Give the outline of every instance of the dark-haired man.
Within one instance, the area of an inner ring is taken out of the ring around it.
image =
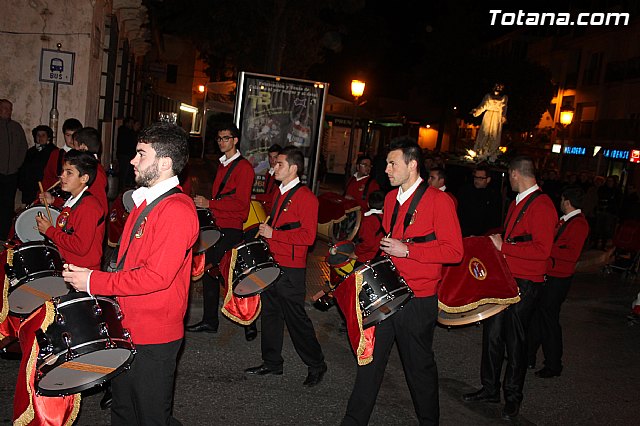
[[[375,327],[375,343],[372,363],[357,367],[357,375],[342,425],[367,425],[373,410],[393,344],[397,343],[418,420],[421,425],[436,425],[439,421],[438,375],[432,344],[438,309],[436,290],[441,277],[443,264],[460,262],[463,252],[462,239],[455,209],[451,198],[442,192],[427,185],[420,176],[421,150],[413,139],[405,137],[392,141],[388,155],[386,172],[392,186],[399,187],[385,195],[383,226],[389,237],[382,238],[380,246],[383,252],[387,254],[416,296],[403,308]]]
[[[187,134],[179,127],[166,123],[156,123],[141,132],[137,146],[137,154],[131,161],[139,188],[132,195],[135,205],[125,224],[118,260],[122,267],[117,274],[80,268],[72,264],[66,265],[63,277],[79,291],[86,291],[94,295],[116,295],[124,316],[121,324],[130,331],[132,340],[136,343],[136,357],[130,368],[112,380],[113,400],[111,418],[111,425],[150,424],[170,424],[172,407],[174,378],[178,353],[184,336],[184,321],[189,293],[191,261],[191,248],[196,241],[199,229],[198,220],[193,201],[178,189],[178,175],[188,160]],[[147,207],[157,201],[156,205],[141,218],[141,214]]]
[[[194,201],[197,207],[209,209],[212,213],[217,225],[221,229],[223,236],[215,245],[206,252],[206,263],[214,266],[218,265],[224,254],[242,241],[243,224],[248,217],[252,187],[255,175],[250,162],[242,157],[239,147],[239,129],[232,123],[228,123],[219,128],[216,140],[222,154],[213,184],[210,198],[199,195],[194,196]],[[204,308],[203,317],[201,321],[186,328],[189,332],[200,332],[217,333],[219,325],[219,317],[218,310],[220,294],[221,276],[212,277],[209,273],[205,273],[202,280],[203,290],[203,304]],[[253,340],[257,334],[255,326],[247,326],[245,330],[245,337],[249,340]]]
[[[515,200],[510,205],[504,225],[504,239],[499,233],[490,236],[494,245],[504,256],[507,264],[518,285],[521,300],[503,311],[485,320],[483,328],[481,374],[482,389],[462,396],[466,402],[499,402],[502,365],[506,352],[507,365],[502,388],[504,393],[505,405],[502,411],[502,419],[511,420],[517,416],[523,396],[524,381],[527,368],[527,354],[526,333],[533,312],[535,301],[544,281],[544,276],[551,251],[557,217],[552,201],[547,195],[542,194],[536,182],[534,163],[532,158],[521,156],[511,160],[508,171],[512,190],[518,193]]]
[[[544,355],[544,367],[535,373],[536,377],[545,378],[560,376],[563,367],[562,362],[563,347],[562,340],[562,331],[560,323],[560,312],[562,304],[567,296],[576,266],[589,232],[589,225],[580,208],[584,198],[584,191],[579,187],[569,187],[563,190],[560,200],[560,208],[563,214],[556,226],[555,236],[550,258],[547,263],[546,279],[539,296],[528,334],[529,365],[535,365],[536,352],[541,344]]]
[[[74,148],[73,135],[74,133],[83,127],[80,121],[74,118],[70,118],[64,121],[62,128],[64,140],[64,144],[61,149],[52,153],[46,165],[42,182],[44,188],[50,188],[54,183],[58,181],[62,170],[62,165],[64,161],[64,154]]]
[[[354,175],[349,180],[345,188],[345,197],[356,200],[361,207],[362,213],[368,209],[368,196],[373,192],[380,189],[376,180],[370,176],[372,165],[372,159],[368,156],[366,155],[358,157],[356,164],[357,169]]]
[[[442,167],[433,167],[429,170],[429,174],[428,181],[429,185],[449,195],[454,203],[456,210],[458,206],[458,201],[451,191],[447,188],[446,183],[446,177],[447,177],[445,169]]]
[[[53,132],[49,126],[43,125],[39,125],[32,130],[32,134],[34,142],[34,146],[28,149],[25,159],[19,171],[19,179],[18,186],[22,194],[22,204],[29,204],[36,200],[39,190],[38,182],[42,181],[45,167],[49,158],[53,152],[59,149],[52,144]]]
[[[458,213],[463,237],[472,236],[482,236],[494,229],[500,227],[501,205],[501,196],[497,191],[490,187],[492,178],[487,167],[483,165],[478,165],[473,172],[472,176],[473,180],[472,184],[463,187],[458,196],[459,203],[458,208]]]
[[[269,223],[260,225],[259,233],[268,243],[271,253],[282,269],[283,273],[277,281],[261,293],[262,308],[261,319],[262,329],[261,346],[263,365],[246,369],[245,373],[251,375],[281,375],[283,371],[282,349],[285,323],[298,354],[308,368],[308,375],[302,385],[309,387],[317,386],[322,380],[327,368],[322,350],[316,337],[314,327],[305,310],[304,304],[306,293],[306,260],[308,249],[315,241],[318,215],[318,200],[308,187],[299,182],[304,172],[304,156],[298,148],[290,146],[283,149],[278,156],[275,168],[275,178],[281,182],[279,189],[275,195]]]
[[[266,212],[270,211],[272,206],[271,204],[279,185],[279,183],[274,176],[275,172],[275,166],[277,161],[277,157],[283,148],[278,144],[273,144],[268,150],[268,157],[269,167],[264,176],[264,193],[254,193],[251,198],[261,202]]]

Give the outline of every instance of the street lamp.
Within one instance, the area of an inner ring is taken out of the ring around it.
[[[560,156],[560,172],[563,172],[563,156],[566,146],[568,142],[567,133],[567,128],[571,123],[573,119],[574,113],[573,108],[567,106],[562,108],[560,112],[560,122],[562,126],[562,142]]]
[[[358,100],[363,95],[365,86],[365,82],[358,80],[352,80],[351,85],[351,93],[354,98],[354,103],[350,136],[349,141],[349,146],[347,160],[345,167],[345,182],[347,182],[350,177],[351,173],[352,151],[353,150],[355,127],[357,116],[357,109],[359,105]]]

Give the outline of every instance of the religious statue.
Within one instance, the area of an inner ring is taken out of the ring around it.
[[[504,85],[500,83],[495,83],[492,93],[487,93],[484,97],[480,105],[471,111],[472,116],[477,117],[484,112],[484,116],[475,142],[474,149],[479,159],[489,159],[494,160],[497,156],[500,146],[502,126],[506,121],[506,116],[508,97],[501,92],[504,90]]]

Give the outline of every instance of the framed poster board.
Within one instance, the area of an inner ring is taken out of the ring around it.
[[[240,130],[240,149],[244,157],[252,163],[257,179],[264,176],[269,167],[268,158],[268,148],[276,143],[284,147],[293,145],[301,149],[305,158],[305,173],[300,179],[314,190],[317,179],[317,168],[324,117],[324,106],[328,91],[328,83],[317,82],[290,78],[241,72],[238,79],[234,117],[234,121]],[[259,187],[259,181],[254,186]]]

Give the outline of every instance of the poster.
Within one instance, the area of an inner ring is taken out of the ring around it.
[[[313,189],[315,185],[319,145],[321,135],[324,112],[324,105],[328,90],[328,84],[319,82],[264,75],[246,73],[242,72],[239,77],[234,120],[241,133],[240,143],[242,155],[252,163],[256,176],[263,176],[269,168],[268,157],[268,150],[270,146],[277,143],[283,147],[293,145],[301,149],[305,157],[305,172],[301,180]],[[260,182],[255,182],[257,188]]]

